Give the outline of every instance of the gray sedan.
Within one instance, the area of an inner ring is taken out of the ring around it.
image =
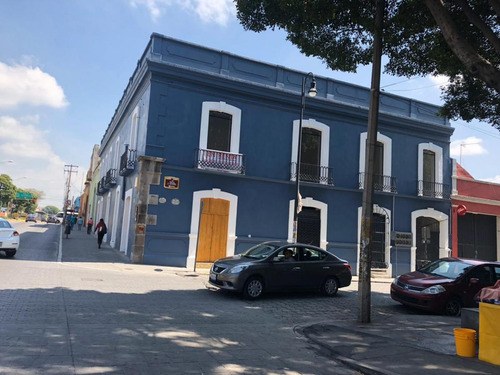
[[[340,259],[334,255],[315,246],[302,244],[292,244],[284,242],[265,242],[252,247],[241,254],[217,260],[213,265],[210,272],[209,281],[212,285],[222,289],[243,293],[244,297],[251,299],[255,299],[261,296],[264,291],[313,290],[319,290],[328,296],[334,296],[339,288],[349,286],[351,282],[351,268],[347,261]]]

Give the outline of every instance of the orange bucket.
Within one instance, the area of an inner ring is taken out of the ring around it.
[[[457,356],[468,357],[476,357],[476,331],[472,329],[462,328],[455,328],[454,331],[456,350]]]

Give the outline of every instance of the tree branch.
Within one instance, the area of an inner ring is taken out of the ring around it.
[[[474,11],[465,0],[455,0],[462,9],[468,20],[475,26],[479,29],[488,40],[497,53],[500,54],[500,41],[495,34],[491,29]]]
[[[489,2],[491,6],[497,15],[498,16],[500,16],[500,1],[498,0],[489,0]]]
[[[422,0],[429,10],[440,29],[447,44],[452,51],[463,64],[469,72],[484,82],[490,87],[500,93],[500,71],[497,69],[488,61],[476,52],[472,46],[465,40],[441,0]]]

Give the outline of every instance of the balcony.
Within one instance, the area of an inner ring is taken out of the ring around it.
[[[446,199],[450,199],[450,189],[449,185],[428,181],[418,180],[418,195],[428,197]]]
[[[127,176],[134,172],[135,168],[137,155],[137,151],[135,150],[129,149],[127,148],[121,157],[120,162],[119,175],[122,176]]]
[[[396,177],[380,175],[373,175],[373,185],[375,191],[381,191],[386,192],[397,193],[397,181]],[[365,172],[361,172],[359,175],[359,189],[363,189],[364,187]]]
[[[195,168],[225,172],[239,174],[245,174],[245,156],[241,154],[230,153],[226,152],[213,150],[197,149],[196,152]]]
[[[92,178],[92,173],[89,169],[89,171],[87,171],[86,176],[86,182],[91,182]]]
[[[105,177],[102,177],[100,181],[98,182],[97,191],[97,195],[102,195],[106,193],[109,189],[105,184]]]
[[[117,170],[115,169],[109,169],[106,174],[105,178],[104,183],[105,188],[109,188],[107,189],[114,187],[117,183]]]
[[[324,184],[329,185],[333,185],[333,168],[326,167],[315,165],[300,163],[300,169],[299,180],[302,182],[308,182]],[[291,163],[291,180],[296,181],[296,167],[297,163],[293,162],[295,163]]]

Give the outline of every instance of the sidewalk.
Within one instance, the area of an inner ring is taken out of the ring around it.
[[[330,320],[310,325],[296,327],[295,331],[305,337],[326,356],[341,362],[362,374],[417,375],[499,374],[500,367],[477,359],[460,357],[455,354],[454,328],[460,328],[460,319],[426,314],[405,315],[397,316],[372,309],[372,322],[367,324],[358,323],[355,316],[336,321]],[[77,262],[130,263],[129,259],[117,250],[104,243],[100,250],[97,246],[97,237],[92,234],[88,235],[83,231],[73,230],[67,239],[62,235],[60,250],[61,262]],[[183,269],[168,267],[161,267],[165,270],[175,272],[188,272]],[[200,269],[195,272],[202,274],[207,273],[207,269]],[[385,279],[377,280],[372,282],[389,282]],[[357,278],[352,278],[355,283]]]
[[[58,260],[64,262],[91,262],[114,263],[130,263],[130,260],[123,254],[120,251],[110,247],[108,243],[104,242],[99,250],[97,243],[97,237],[94,233],[88,234],[85,227],[79,232],[76,224],[67,239],[64,233],[64,226],[61,225],[62,234]]]
[[[452,324],[433,326],[426,316],[416,315],[409,321],[373,321],[367,324],[363,324],[352,321],[326,322],[297,328],[297,330],[329,355],[347,365],[365,374],[380,374],[393,375],[398,374],[411,375],[434,374],[438,375],[471,374],[500,374],[500,367],[480,360],[476,358],[468,358],[457,356],[455,350],[453,328],[460,328]]]

